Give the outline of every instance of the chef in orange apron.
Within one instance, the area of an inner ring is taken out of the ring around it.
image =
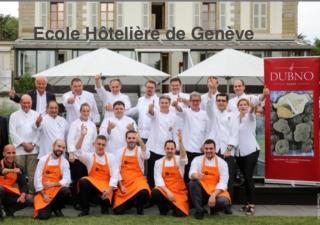
[[[109,214],[109,208],[112,202],[113,192],[117,187],[119,172],[119,168],[118,164],[114,155],[109,153],[105,153],[105,148],[107,144],[107,140],[105,136],[99,135],[96,139],[94,144],[95,146],[95,153],[90,153],[84,152],[78,149],[76,153],[78,159],[86,166],[89,175],[84,177],[80,179],[78,185],[80,200],[81,212],[78,216],[85,216],[89,214],[90,201],[94,201],[100,204],[102,214]],[[83,135],[87,135],[85,130],[80,133]]]
[[[128,130],[125,135],[126,139],[127,146],[125,147],[118,153],[117,158],[119,162],[120,171],[119,184],[119,188],[116,190],[114,198],[114,204],[113,206],[115,214],[124,214],[126,210],[130,209],[134,204],[137,208],[137,214],[142,215],[144,206],[150,198],[150,194],[151,192],[146,179],[144,176],[144,161],[150,157],[150,152],[146,148],[142,140],[136,131],[132,130]],[[137,140],[139,143],[140,147],[137,146]]]
[[[166,155],[162,158],[156,161],[154,171],[155,184],[156,188],[152,191],[152,195],[153,201],[157,205],[159,209],[160,215],[167,215],[168,211],[172,208],[172,215],[178,217],[185,216],[189,215],[189,209],[188,194],[186,186],[183,179],[185,166],[188,162],[185,150],[182,143],[182,138],[181,131],[178,132],[180,151],[180,155],[175,155],[176,151],[176,143],[172,140],[167,140],[165,143],[164,148]]]
[[[64,140],[57,139],[53,144],[53,151],[42,157],[40,159],[37,166],[35,174],[35,189],[37,193],[34,198],[34,217],[41,219],[49,219],[52,212],[59,217],[63,216],[61,210],[64,206],[65,201],[69,199],[71,194],[68,187],[71,182],[70,173],[69,163],[63,156],[65,149],[65,144]]]
[[[215,214],[219,211],[230,211],[231,203],[229,194],[227,190],[227,186],[229,177],[228,172],[228,166],[226,162],[215,154],[216,145],[214,141],[210,139],[205,141],[203,146],[204,152],[204,156],[199,156],[193,159],[190,170],[189,175],[190,178],[189,189],[192,202],[196,210],[195,215],[195,219],[203,219],[205,210],[203,206],[207,203],[210,208],[211,214]]]
[[[3,218],[3,214],[2,209],[3,207],[7,216],[13,216],[14,212],[24,208],[32,205],[32,199],[27,196],[27,185],[25,175],[20,167],[15,162],[16,149],[13,145],[9,144],[4,147],[3,152],[4,157],[0,162],[0,220],[4,219]]]

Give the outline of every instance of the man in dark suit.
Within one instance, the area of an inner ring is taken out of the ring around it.
[[[8,127],[6,118],[0,116],[0,159],[4,158],[3,157],[3,153],[2,155],[4,147],[5,146],[8,144]]]
[[[53,100],[55,101],[56,99],[54,94],[46,91],[47,84],[47,80],[46,77],[42,76],[37,76],[35,82],[36,90],[33,90],[27,93],[27,94],[31,96],[32,100],[32,109],[42,114],[46,112],[47,103]],[[10,99],[18,103],[20,102],[20,98],[16,93],[14,89],[10,90],[9,95]]]

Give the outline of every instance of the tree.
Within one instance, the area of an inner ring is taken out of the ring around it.
[[[29,91],[34,89],[35,87],[34,82],[34,78],[33,78],[28,74],[24,74],[24,75],[19,78],[20,79],[14,80],[14,88],[17,93],[27,93]]]
[[[320,39],[316,38],[314,44],[313,43],[314,47],[311,51],[312,56],[313,55],[317,55],[320,56]]]
[[[0,14],[0,41],[13,41],[17,39],[18,35],[18,19],[9,15],[6,15]]]

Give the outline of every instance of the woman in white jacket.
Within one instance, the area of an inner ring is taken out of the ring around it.
[[[239,167],[244,176],[245,180],[246,205],[241,208],[241,211],[245,212],[247,216],[254,214],[255,210],[254,200],[255,190],[254,184],[253,177],[254,170],[259,156],[259,152],[260,148],[256,140],[256,134],[255,132],[256,128],[256,124],[255,107],[251,104],[249,100],[245,99],[240,99],[237,104],[238,109],[240,113],[239,114],[240,125],[239,128],[239,143],[236,152],[236,160]]]

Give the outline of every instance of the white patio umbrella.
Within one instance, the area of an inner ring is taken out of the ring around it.
[[[232,78],[245,78],[245,82],[253,78],[263,84],[262,78],[264,73],[263,59],[243,52],[232,49],[224,49],[214,55],[183,72],[178,75],[183,81],[183,83],[188,84],[195,84],[206,83],[206,79],[202,79],[209,76],[224,77],[226,79],[227,87],[227,93],[229,90],[229,86]]]
[[[75,77],[81,77],[84,84],[94,84],[94,76],[99,73],[108,79],[117,78],[121,78],[121,82],[124,84],[144,84],[146,80],[151,79],[159,82],[160,81],[169,75],[149,66],[107,49],[101,48],[78,57],[61,64],[38,73],[32,76],[35,77],[41,75],[47,77],[51,85],[69,85],[71,80]]]

